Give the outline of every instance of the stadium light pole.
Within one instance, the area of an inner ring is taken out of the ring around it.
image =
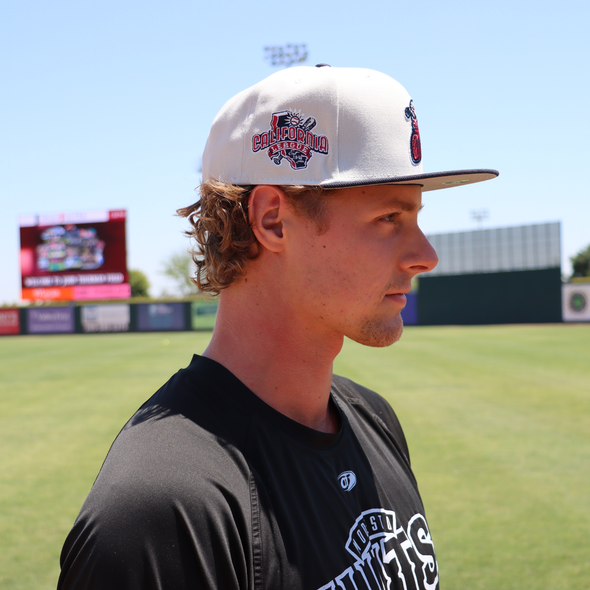
[[[470,210],[470,218],[478,223],[478,229],[481,230],[483,221],[489,218],[489,210],[485,209],[478,210]]]
[[[306,43],[290,44],[283,45],[265,46],[264,49],[265,55],[264,59],[269,61],[270,65],[276,67],[276,66],[289,67],[295,64],[299,64],[305,62],[308,56],[307,45]]]

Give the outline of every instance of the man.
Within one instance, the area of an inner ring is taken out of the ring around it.
[[[370,346],[387,346],[398,340],[402,331],[401,313],[413,276],[433,269],[438,258],[416,223],[423,191],[494,178],[498,172],[485,170],[423,174],[418,119],[411,98],[395,80],[375,71],[319,67],[284,69],[228,101],[214,121],[204,153],[200,201],[178,212],[189,218],[196,243],[197,283],[204,292],[220,293],[219,310],[212,339],[204,354],[170,379],[131,419],[114,443],[63,549],[59,588],[145,589],[149,588],[266,589],[437,589],[438,565],[400,424],[388,404],[378,395],[346,379],[332,375],[332,364],[346,337]]]

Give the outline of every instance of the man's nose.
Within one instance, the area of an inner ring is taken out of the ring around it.
[[[433,270],[438,263],[438,256],[435,250],[419,227],[416,231],[416,235],[411,248],[408,253],[406,261],[407,268],[414,274],[424,273]]]

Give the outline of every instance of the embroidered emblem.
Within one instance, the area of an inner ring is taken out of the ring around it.
[[[268,149],[268,156],[276,165],[280,165],[283,159],[287,160],[294,170],[301,170],[305,169],[314,152],[328,155],[328,137],[315,134],[310,131],[317,125],[316,120],[312,117],[305,118],[300,112],[287,110],[273,113],[271,120],[271,127],[268,131],[252,136],[252,152]]]
[[[338,476],[338,480],[342,489],[347,492],[351,491],[355,487],[356,483],[356,476],[354,472],[350,471],[345,471]]]
[[[409,122],[411,119],[412,131],[410,141],[410,151],[413,164],[416,165],[421,162],[421,147],[420,136],[417,118],[413,102],[413,100],[410,100],[409,106],[405,108],[405,117]]]

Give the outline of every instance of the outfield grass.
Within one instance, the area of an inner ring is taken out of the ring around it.
[[[590,326],[409,327],[400,343],[388,349],[366,349],[348,341],[335,364],[335,370],[383,393],[393,404],[405,428],[437,548],[443,590],[512,589],[588,590],[590,572]],[[62,543],[116,433],[129,415],[177,369],[188,364],[191,354],[205,349],[210,333],[141,334],[24,337],[0,338],[0,587],[7,590],[54,588],[58,574],[58,558]]]

